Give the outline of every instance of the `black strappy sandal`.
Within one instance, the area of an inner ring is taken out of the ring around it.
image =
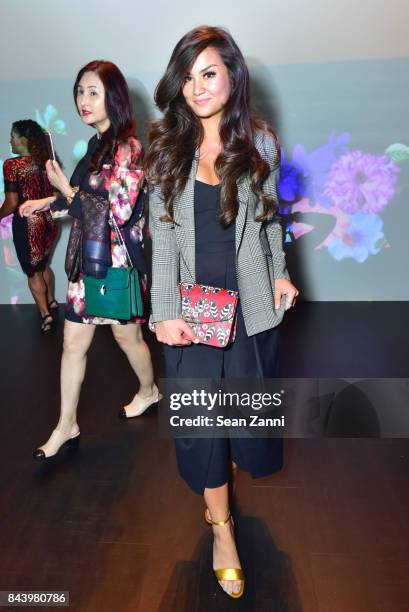
[[[42,333],[45,333],[51,331],[53,322],[53,318],[51,314],[47,312],[42,318],[41,328]]]
[[[48,306],[50,310],[54,310],[54,311],[58,310],[59,306],[59,304],[54,298],[52,301],[48,303]]]

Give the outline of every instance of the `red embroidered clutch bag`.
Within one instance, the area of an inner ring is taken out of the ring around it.
[[[201,343],[217,347],[224,347],[235,339],[237,323],[236,311],[238,300],[238,292],[199,284],[180,283],[180,287],[182,303],[182,317],[190,326]]]

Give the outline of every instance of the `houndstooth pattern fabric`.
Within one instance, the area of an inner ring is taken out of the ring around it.
[[[274,307],[274,280],[280,278],[290,278],[286,269],[285,256],[283,249],[281,224],[276,219],[264,224],[255,220],[261,210],[261,203],[250,187],[249,177],[242,177],[238,182],[239,211],[236,220],[235,236],[237,260],[237,276],[240,301],[247,334],[250,336],[274,327],[280,323],[284,314],[285,298],[282,299],[280,308],[276,311]],[[181,300],[178,282],[195,283],[195,235],[194,212],[194,185],[198,164],[198,152],[197,150],[185,188],[175,205],[174,223],[160,220],[165,211],[159,188],[152,191],[149,198],[150,226],[153,247],[152,260],[152,277],[151,298],[153,322],[181,318]],[[277,185],[279,169],[279,155],[275,139],[268,133],[257,133],[255,139],[256,146],[262,157],[269,163],[271,171],[263,186],[265,193],[272,196],[277,200]],[[266,233],[271,253],[266,253],[261,244],[260,235],[262,231]]]

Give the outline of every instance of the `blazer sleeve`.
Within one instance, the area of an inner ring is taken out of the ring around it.
[[[152,315],[151,319],[153,323],[180,318],[181,314],[181,300],[179,286],[179,251],[176,241],[174,224],[160,219],[165,213],[164,205],[159,188],[155,188],[149,195],[149,223],[152,242],[152,276],[151,297]]]
[[[272,197],[278,203],[278,195],[277,186],[279,178],[280,160],[280,152],[277,140],[270,133],[264,133],[258,136],[257,147],[261,155],[269,165],[270,172],[263,186],[263,191],[268,195]],[[274,277],[277,279],[281,278],[290,279],[286,266],[285,253],[283,249],[283,236],[281,224],[279,219],[276,215],[272,220],[268,221],[264,225],[272,257],[274,269]]]

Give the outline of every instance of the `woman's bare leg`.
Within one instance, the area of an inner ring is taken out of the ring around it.
[[[60,418],[55,429],[63,435],[53,436],[41,448],[47,456],[54,454],[64,441],[76,435],[79,431],[77,420],[77,409],[81,387],[85,375],[87,352],[92,341],[95,331],[94,325],[76,323],[66,320],[64,327],[64,342],[61,363],[61,373],[60,377],[61,387],[61,399]]]
[[[241,566],[236,547],[232,523],[230,521],[224,525],[212,525],[214,538],[213,549],[213,565],[214,569],[229,568],[241,568]],[[221,522],[225,520],[229,513],[228,482],[220,487],[212,488],[206,488],[204,491],[204,498],[211,519],[217,522]],[[241,586],[241,581],[220,581],[221,585],[227,593],[239,593]]]
[[[140,386],[138,391],[129,405],[125,406],[126,416],[136,416],[144,411],[147,404],[149,405],[149,400],[152,399],[151,404],[158,400],[158,390],[154,382],[154,375],[151,357],[149,349],[143,338],[141,326],[138,324],[128,324],[126,325],[112,325],[112,331],[115,339],[120,347],[126,355],[131,366],[139,380]]]

